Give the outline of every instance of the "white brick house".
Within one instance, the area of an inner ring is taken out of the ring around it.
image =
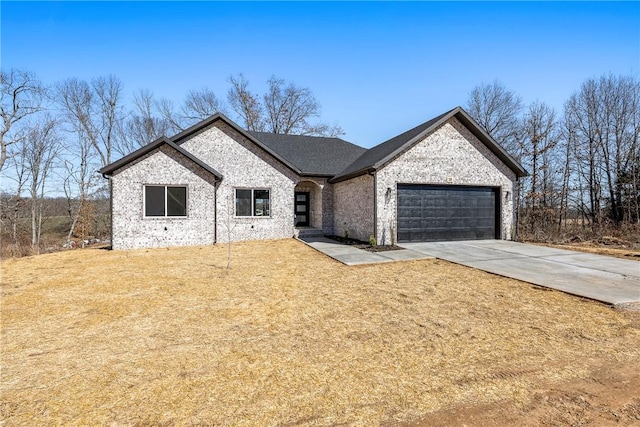
[[[273,134],[246,131],[219,113],[170,138],[161,138],[100,170],[112,182],[112,245],[114,249],[196,245],[205,245],[227,241],[286,238],[310,230],[319,234],[347,235],[362,240],[375,236],[379,244],[407,241],[494,239],[510,239],[512,235],[514,186],[517,179],[526,175],[525,170],[459,107],[367,150],[341,139]]]

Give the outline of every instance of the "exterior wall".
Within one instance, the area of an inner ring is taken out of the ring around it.
[[[347,233],[349,237],[359,239],[364,241],[368,241],[370,236],[374,234],[374,178],[369,175],[362,175],[352,179],[335,183],[333,187],[334,203],[333,231],[336,235],[343,236]]]
[[[112,249],[125,249],[149,247],[186,246],[193,245],[207,245],[215,243],[215,232],[213,214],[215,207],[215,184],[213,176],[170,147],[165,145],[149,153],[118,171],[111,179],[112,185]],[[145,218],[143,210],[144,188],[145,184],[172,185],[187,185],[187,217],[159,218]]]
[[[294,236],[294,187],[299,178],[298,176],[226,124],[222,122],[217,123],[199,132],[183,143],[182,147],[222,174],[223,178],[217,187],[216,218],[217,242],[233,241],[286,238]],[[234,192],[236,188],[270,189],[270,217],[235,217],[235,207]]]
[[[397,183],[455,185],[471,185],[500,187],[501,207],[501,237],[508,240],[512,238],[512,228],[514,216],[513,194],[516,175],[463,125],[454,117],[428,136],[379,170],[376,174],[377,226],[376,238],[379,244],[388,244],[397,237],[396,213],[397,209]]]
[[[334,189],[333,185],[328,183],[325,177],[324,182],[322,189],[322,227],[324,235],[335,235],[334,226]]]

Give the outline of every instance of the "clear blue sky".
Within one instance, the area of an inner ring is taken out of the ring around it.
[[[586,79],[607,73],[639,75],[640,69],[640,3],[636,2],[372,2],[134,2],[9,2],[1,1],[1,59],[3,68],[23,68],[35,72],[45,84],[72,77],[88,79],[113,73],[123,81],[128,98],[138,88],[148,88],[157,96],[180,102],[188,90],[207,86],[225,99],[230,74],[244,73],[254,91],[261,92],[269,76],[274,75],[310,88],[321,103],[323,121],[340,124],[346,132],[344,138],[367,148],[467,101],[470,90],[478,84],[496,79],[528,101],[541,100],[560,110],[564,101]]]

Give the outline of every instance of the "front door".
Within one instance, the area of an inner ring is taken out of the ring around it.
[[[295,192],[295,226],[309,226],[309,204],[310,192]]]

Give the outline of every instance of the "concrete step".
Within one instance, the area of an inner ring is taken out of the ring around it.
[[[296,228],[295,230],[297,238],[314,237],[319,237],[324,236],[324,234],[322,229],[314,228],[308,228],[304,227],[306,228]]]

